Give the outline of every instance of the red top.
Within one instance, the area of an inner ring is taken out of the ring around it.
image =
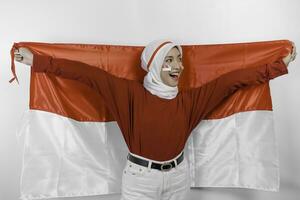
[[[106,106],[110,110],[120,129],[130,152],[151,159],[159,161],[170,160],[179,154],[184,148],[186,142],[191,132],[199,123],[203,119],[223,100],[238,89],[251,85],[264,83],[278,76],[288,73],[287,67],[281,59],[272,63],[267,64],[254,67],[241,69],[226,73],[211,81],[199,87],[186,90],[179,92],[176,98],[172,99],[164,99],[152,94],[147,90],[143,86],[140,82],[117,77],[97,67],[76,61],[35,54],[33,60],[32,69],[36,72],[43,72],[52,73],[63,78],[77,80],[85,84],[101,95]]]

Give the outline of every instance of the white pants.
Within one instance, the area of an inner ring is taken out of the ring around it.
[[[148,160],[150,163],[147,167],[137,164],[129,160],[127,160],[125,167],[123,170],[122,182],[121,195],[121,200],[182,200],[187,199],[186,197],[190,188],[190,177],[188,165],[184,154],[184,160],[175,167],[168,171],[163,171],[151,168],[150,167],[153,160],[145,158],[141,156],[131,153],[134,156]],[[174,158],[174,159],[178,158],[180,154]],[[158,163],[162,163],[164,162],[154,161]]]

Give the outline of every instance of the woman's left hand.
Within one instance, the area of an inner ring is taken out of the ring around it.
[[[295,42],[292,42],[293,48],[292,49],[292,53],[289,53],[285,58],[284,56],[283,60],[286,65],[287,67],[292,60],[293,62],[297,54],[296,51],[296,47],[294,43]]]

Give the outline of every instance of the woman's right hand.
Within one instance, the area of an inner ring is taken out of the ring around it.
[[[33,60],[33,56],[32,52],[27,48],[21,47],[19,49],[15,49],[14,54],[15,58],[14,60],[21,63],[28,65],[30,65],[31,67]]]

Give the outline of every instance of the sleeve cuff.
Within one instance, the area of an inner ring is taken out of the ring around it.
[[[33,55],[33,60],[32,67],[33,71],[38,72],[46,72],[47,68],[49,68],[51,65],[51,59],[53,59],[49,56],[42,55],[36,54]]]
[[[269,71],[269,75],[270,79],[273,79],[281,75],[288,74],[288,70],[287,66],[282,59],[280,59],[271,64],[273,66],[270,66]]]

